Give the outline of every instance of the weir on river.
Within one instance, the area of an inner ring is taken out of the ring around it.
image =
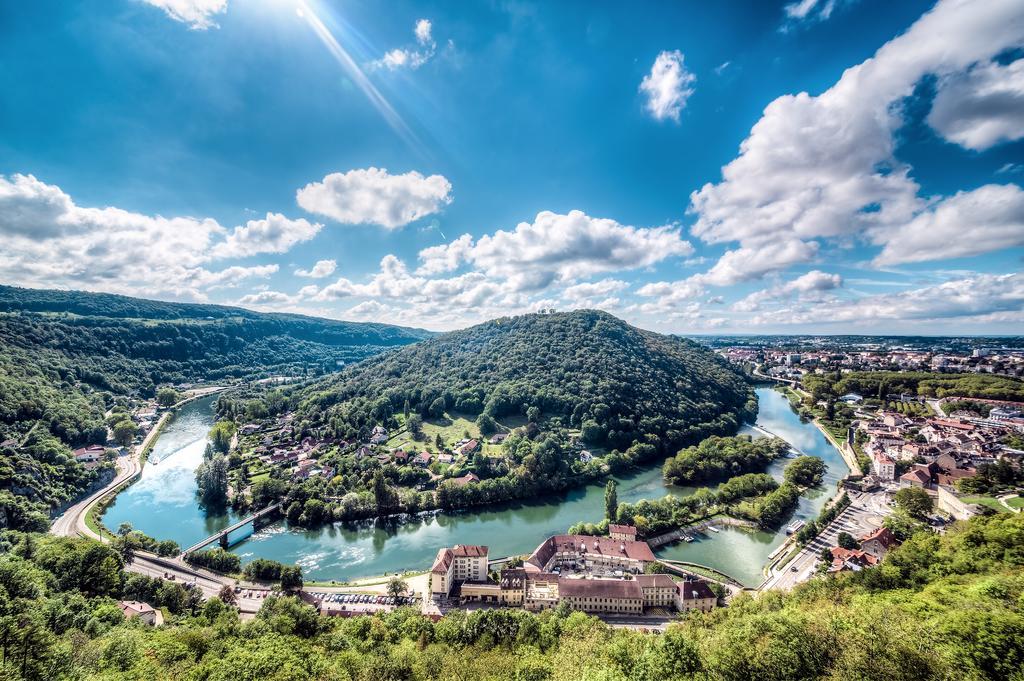
[[[603,483],[540,499],[468,512],[425,514],[403,523],[388,521],[334,524],[311,530],[288,527],[285,521],[276,521],[247,536],[241,535],[233,549],[245,563],[259,557],[300,564],[307,579],[338,581],[404,571],[429,569],[438,547],[460,544],[488,544],[492,556],[528,554],[548,535],[563,533],[577,521],[597,522],[604,516]],[[121,493],[103,516],[107,527],[116,527],[123,521],[157,539],[172,539],[183,547],[190,546],[244,519],[231,511],[208,512],[197,503],[194,470],[201,462],[207,434],[214,421],[213,396],[186,404],[158,438],[154,451],[160,458],[160,466],[146,466],[137,482]],[[770,552],[785,539],[784,529],[770,532],[724,527],[721,532],[698,537],[695,541],[658,548],[658,557],[689,562],[720,570],[748,586],[756,586],[762,580],[762,568]],[[823,458],[828,466],[824,486],[803,496],[793,517],[799,519],[815,517],[848,469],[840,455],[811,423],[802,423],[784,396],[766,387],[757,390],[760,404],[757,423],[740,431],[760,436],[759,427],[783,438],[799,452]],[[693,494],[696,488],[669,486],[663,479],[658,464],[618,477],[620,502]],[[766,470],[779,479],[788,460],[780,458]]]

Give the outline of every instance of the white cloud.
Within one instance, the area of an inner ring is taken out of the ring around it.
[[[678,122],[681,110],[685,107],[688,99],[694,92],[693,85],[696,81],[696,76],[687,70],[684,65],[684,55],[678,50],[663,51],[657,56],[649,74],[644,77],[638,89],[647,97],[646,108],[657,120],[671,119]]]
[[[329,260],[320,260],[316,262],[312,268],[308,270],[300,269],[296,269],[294,273],[296,276],[310,278],[323,278],[332,274],[336,269],[337,264],[335,260],[331,259]]]
[[[277,271],[277,265],[235,267],[214,271],[205,268],[232,235],[214,220],[207,218],[149,216],[112,207],[94,208],[79,206],[57,186],[47,184],[30,175],[14,175],[10,178],[0,177],[0,277],[27,285],[49,287],[57,286],[138,295],[205,300],[207,290],[235,286],[242,280],[256,277],[265,278]]]
[[[765,303],[784,299],[795,295],[803,302],[820,299],[823,293],[839,288],[842,284],[842,279],[839,275],[826,273],[818,270],[813,270],[795,279],[770,288],[754,292],[732,305],[732,310],[740,312],[749,312],[757,310]]]
[[[565,215],[545,211],[538,214],[532,223],[522,222],[512,231],[501,230],[481,237],[473,243],[464,237],[450,244],[426,249],[420,253],[424,268],[433,272],[453,269],[463,263],[469,263],[488,276],[510,282],[514,290],[537,290],[556,282],[567,282],[605,272],[628,270],[646,267],[675,256],[692,255],[693,247],[681,237],[676,227],[639,228],[623,225],[611,219],[589,217],[577,209]]]
[[[875,260],[876,265],[888,265],[963,257],[1024,245],[1024,192],[1015,184],[1002,185],[990,184],[968,192],[959,192],[953,196],[939,201],[906,224],[880,236],[885,246]]]
[[[414,26],[414,36],[418,47],[412,47],[394,48],[385,52],[384,56],[377,60],[370,62],[369,67],[376,69],[385,68],[391,71],[399,70],[403,68],[418,69],[432,59],[436,52],[436,43],[433,38],[432,31],[433,27],[431,21],[427,19],[419,19]],[[453,44],[449,39],[449,45]]]
[[[297,192],[297,202],[304,210],[328,217],[345,224],[375,224],[390,229],[396,229],[440,210],[452,201],[450,181],[440,175],[425,176],[415,171],[399,175],[390,175],[386,169],[370,168],[329,174],[321,181],[308,184]]]
[[[142,0],[146,3],[163,10],[169,17],[177,21],[188,24],[191,29],[200,30],[217,27],[214,17],[227,11],[227,0]]]
[[[611,307],[611,300],[618,304],[618,299],[611,297],[629,287],[629,283],[622,280],[607,278],[594,282],[586,282],[566,287],[562,292],[562,298],[570,303],[578,305],[593,304],[599,299],[603,299],[604,308]]]
[[[813,260],[818,250],[818,244],[814,242],[805,242],[798,239],[789,239],[726,251],[712,268],[705,274],[696,276],[706,283],[717,286],[728,286],[745,281],[761,278],[768,273],[784,270],[793,265]]]
[[[311,223],[303,218],[292,220],[280,214],[268,212],[264,219],[248,221],[244,226],[238,226],[212,251],[216,257],[243,257],[263,253],[282,253],[288,251],[294,244],[310,240],[316,236],[322,227],[320,223]]]
[[[781,29],[784,33],[798,25],[814,23],[828,20],[831,16],[837,5],[838,0],[799,0],[784,6],[785,21]]]
[[[293,297],[277,291],[267,290],[251,294],[246,295],[239,299],[238,303],[242,305],[273,306],[293,303]]]
[[[1000,143],[1021,139],[1024,135],[1024,58],[1005,65],[994,62],[976,65],[965,73],[952,74],[941,80],[927,122],[945,138],[966,148],[981,151]]]
[[[414,32],[417,42],[422,45],[426,45],[432,43],[432,24],[430,20],[426,19],[419,19],[415,25]]]
[[[894,133],[904,122],[898,102],[913,93],[915,85],[929,73],[945,79],[1024,41],[1019,3],[1012,0],[942,0],[904,33],[881,47],[872,58],[845,71],[838,83],[816,97],[806,93],[782,96],[771,102],[740,147],[740,155],[722,169],[722,180],[692,193],[690,210],[698,216],[691,232],[708,243],[740,242],[742,257],[730,250],[712,278],[734,282],[740,274],[733,261],[756,261],[756,250],[773,247],[780,267],[816,257],[815,239],[835,239],[843,243],[865,236],[882,242],[884,234],[906,224],[927,207],[906,165],[896,159]]]
[[[905,330],[908,322],[919,321],[967,320],[1024,321],[1024,273],[1007,274],[979,274],[949,281],[936,285],[906,291],[870,296],[848,301],[828,300],[817,304],[751,318],[754,324],[811,324],[848,323],[870,326],[886,321],[899,323]]]

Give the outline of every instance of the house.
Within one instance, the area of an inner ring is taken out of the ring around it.
[[[80,463],[93,463],[101,461],[105,454],[105,448],[101,445],[91,445],[75,449],[73,452],[75,459]]]
[[[687,612],[693,610],[698,610],[702,612],[709,612],[716,607],[718,599],[716,595],[705,581],[697,579],[690,579],[678,583],[676,607],[681,612]]]
[[[373,428],[369,442],[371,444],[377,445],[378,444],[382,444],[388,440],[388,434],[386,429],[379,425],[378,425]]]
[[[634,526],[626,525],[610,524],[608,528],[609,537],[614,540],[619,541],[635,541],[637,536],[637,531]]]
[[[408,462],[408,453],[401,449],[396,449],[392,454],[392,458],[395,462],[406,463]]]
[[[899,481],[901,487],[913,487],[926,488],[930,485],[931,477],[926,467],[920,466],[915,466],[900,477]]]
[[[487,580],[488,570],[488,547],[476,545],[457,545],[451,548],[445,547],[439,550],[431,569],[430,584],[431,593],[436,597],[447,596],[455,585],[464,582],[483,582]]]
[[[413,461],[414,464],[423,467],[427,467],[430,463],[432,458],[430,453],[426,451],[423,451],[416,455]]]
[[[444,464],[451,464],[454,460],[454,456],[448,453],[440,453],[437,458],[438,462]]]
[[[459,447],[457,451],[460,455],[464,456],[468,456],[474,452],[480,447],[479,442],[475,439],[470,439]]]
[[[882,527],[860,538],[861,550],[873,556],[880,561],[882,560],[889,551],[899,545],[899,541],[897,539],[888,528]]]
[[[480,478],[474,473],[470,472],[458,478],[452,478],[451,481],[456,487],[463,487],[471,483],[475,483],[480,481]]]
[[[508,435],[507,433],[496,433],[488,440],[492,444],[501,444],[507,439]]]
[[[163,618],[162,613],[145,602],[133,601],[119,601],[118,606],[126,619],[138,618],[143,622],[152,626],[158,626],[163,624]]]
[[[591,452],[587,450],[582,450],[579,455],[579,461],[583,463],[588,463],[593,460],[593,456]]]
[[[883,453],[876,453],[872,458],[872,472],[879,478],[883,480],[895,480],[895,462],[888,456]]]
[[[367,446],[363,445],[358,448],[355,453],[355,458],[360,459],[373,455],[373,451]]]
[[[239,430],[240,435],[245,436],[253,434],[260,430],[260,426],[254,423],[250,423],[242,426]]]
[[[846,570],[858,571],[866,567],[871,567],[875,565],[879,562],[875,556],[862,550],[857,549],[853,550],[836,546],[830,549],[832,556],[832,563],[828,569],[828,573],[834,573]]]

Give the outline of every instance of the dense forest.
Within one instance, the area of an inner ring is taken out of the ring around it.
[[[691,613],[660,636],[610,627],[598,619],[560,607],[536,616],[520,610],[457,611],[435,623],[406,608],[374,617],[324,618],[294,597],[269,597],[254,620],[240,623],[236,611],[216,597],[203,604],[192,588],[123,572],[120,555],[109,547],[86,541],[6,533],[0,537],[0,678],[55,681],[89,678],[120,679],[201,679],[205,681],[391,680],[532,681],[731,681],[803,679],[905,681],[925,679],[1014,680],[1024,665],[1024,515],[1002,514],[955,525],[943,537],[920,531],[888,555],[880,568],[816,579],[789,592],[767,592],[755,598],[744,594],[709,614]],[[169,623],[156,629],[123,620],[114,600],[140,599],[163,608]]]
[[[415,342],[429,333],[383,325],[332,321],[292,315],[268,315],[227,307],[155,302],[105,294],[0,287],[0,527],[33,527],[43,512],[80,494],[97,476],[82,469],[70,456],[69,447],[106,442],[105,413],[124,396],[152,397],[160,384],[258,377],[272,373],[315,374],[336,370],[340,364],[360,360],[390,347]]]
[[[848,393],[856,393],[868,398],[885,399],[886,395],[906,393],[919,396],[939,398],[953,396],[1016,401],[1024,401],[1024,381],[1013,377],[983,374],[955,374],[930,372],[857,371],[843,374],[808,374],[803,381],[805,387],[818,399],[826,399],[829,395],[838,396]]]
[[[749,435],[730,437],[711,437],[680,451],[673,457],[667,459],[663,466],[663,476],[674,484],[687,484],[725,479],[741,474],[763,470],[771,462],[789,452],[789,446],[784,440],[775,437],[754,439]]]
[[[446,411],[497,418],[524,414],[531,421],[578,429],[583,442],[626,449],[636,441],[652,443],[658,452],[672,452],[712,434],[732,433],[756,408],[754,395],[740,371],[718,356],[694,342],[637,329],[604,312],[585,310],[566,313],[536,314],[497,319],[367,360],[313,387],[300,410],[341,437],[356,438],[378,423],[389,423],[407,407],[423,418],[439,417]]]

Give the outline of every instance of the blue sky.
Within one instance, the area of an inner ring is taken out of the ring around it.
[[[647,328],[670,332],[1021,333],[1024,323],[1024,4],[1009,0],[886,3],[867,0],[623,4],[579,2],[377,3],[346,0],[42,0],[0,5],[0,279],[10,284],[108,291],[171,300],[195,300],[445,329],[542,308],[600,307]]]

